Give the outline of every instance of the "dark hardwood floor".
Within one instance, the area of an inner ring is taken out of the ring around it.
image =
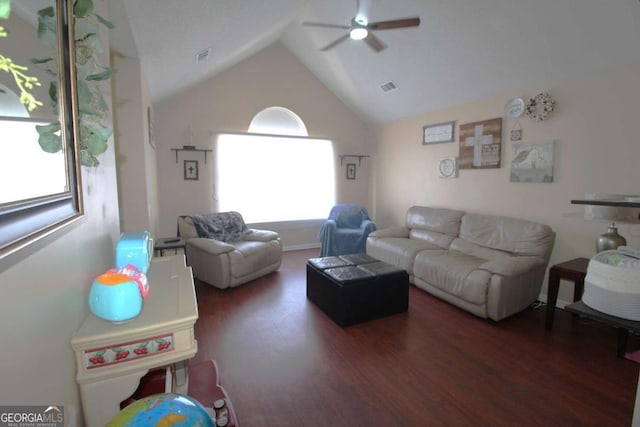
[[[214,358],[218,364],[221,382],[230,396],[241,426],[409,426],[454,425],[485,426],[513,425],[576,426],[630,426],[640,365],[616,356],[617,332],[610,327],[576,318],[563,311],[557,311],[553,332],[544,330],[544,308],[531,309],[498,323],[477,318],[411,286],[409,312],[343,328],[337,326],[306,298],[306,259],[318,256],[318,250],[286,252],[279,272],[238,287],[222,291],[196,281],[199,310],[196,332],[199,348],[194,362]]]

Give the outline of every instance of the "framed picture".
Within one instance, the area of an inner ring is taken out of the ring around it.
[[[456,156],[448,156],[440,159],[438,163],[438,178],[457,178],[458,175],[457,158]]]
[[[554,161],[555,141],[544,141],[537,143],[514,143],[512,147],[512,156],[510,174],[510,181],[521,183],[552,183],[554,180]]]
[[[149,143],[154,149],[156,148],[155,133],[155,126],[152,114],[151,106],[147,108],[148,122],[148,133]]]
[[[423,128],[423,145],[452,142],[454,141],[454,131],[455,121],[450,121],[452,122],[448,122],[425,126]]]
[[[198,161],[190,160],[184,160],[184,179],[187,180],[198,180]]]
[[[471,123],[461,124],[459,130],[459,146],[458,169],[476,169],[499,168],[501,164],[502,126],[502,118],[497,118]]]
[[[356,178],[356,164],[354,163],[348,163],[346,166],[346,179],[353,180],[357,179]]]

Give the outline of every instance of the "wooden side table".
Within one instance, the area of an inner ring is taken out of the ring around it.
[[[549,271],[548,291],[547,302],[546,319],[545,326],[547,330],[551,330],[553,325],[554,318],[560,282],[561,279],[569,280],[574,282],[574,291],[573,302],[577,301],[581,299],[584,288],[584,280],[586,276],[589,258],[577,258],[572,260],[557,264],[551,267]]]
[[[640,333],[640,321],[636,321],[625,319],[607,314],[596,310],[589,307],[581,301],[566,306],[565,309],[570,312],[587,318],[592,319],[617,328],[618,332],[617,355],[620,357],[625,357],[629,332],[630,331],[636,334]]]

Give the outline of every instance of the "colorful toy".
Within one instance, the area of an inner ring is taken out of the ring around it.
[[[126,322],[138,316],[142,310],[143,301],[150,291],[146,275],[141,272],[133,265],[128,265],[123,268],[111,269],[96,278],[93,283],[89,295],[89,307],[91,312],[98,317],[116,323]]]
[[[153,255],[153,240],[147,230],[137,232],[126,232],[122,234],[116,246],[115,257],[115,267],[120,268],[129,265],[134,265],[140,271],[145,274],[147,273],[150,261]]]

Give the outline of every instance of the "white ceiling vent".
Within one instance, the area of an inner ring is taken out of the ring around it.
[[[392,91],[397,90],[398,88],[394,81],[390,81],[386,83],[385,83],[380,86],[381,90],[386,93]]]
[[[208,59],[211,52],[211,48],[207,48],[209,49],[206,49],[197,53],[196,56],[196,61],[195,59],[196,64],[198,64]]]

